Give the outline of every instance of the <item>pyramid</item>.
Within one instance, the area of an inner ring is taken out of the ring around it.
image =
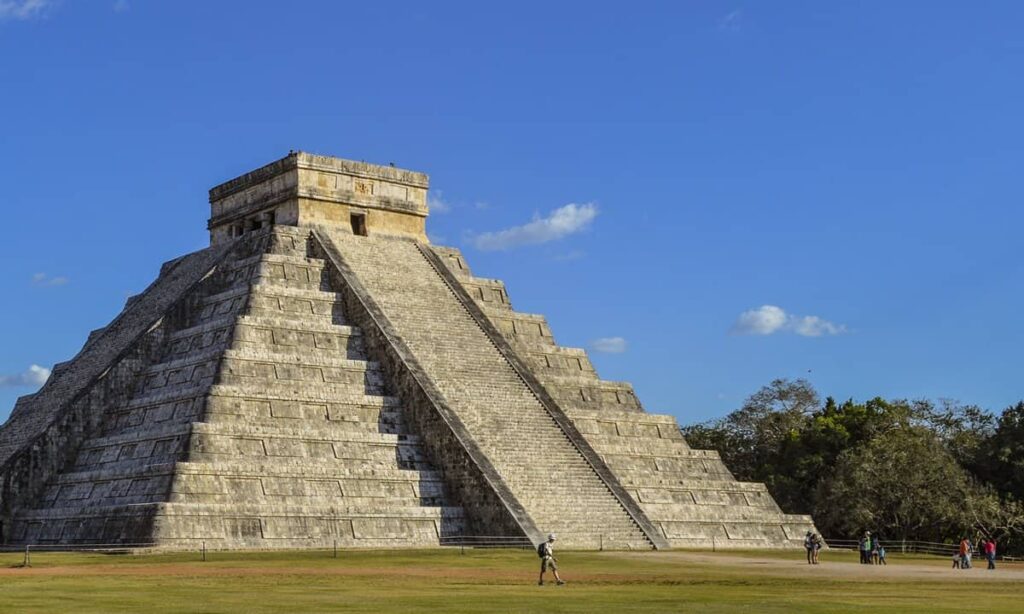
[[[304,153],[293,154],[211,189],[210,247],[163,264],[158,278],[105,327],[94,331],[74,359],[57,365],[39,392],[20,398],[0,433],[0,541],[9,544],[149,544],[164,548],[218,548],[431,547],[465,536],[514,537],[538,542],[554,531],[565,547],[641,549],[683,547],[755,548],[796,546],[813,526],[810,517],[784,514],[762,484],[737,482],[714,451],[690,449],[673,417],[645,412],[629,383],[600,380],[584,350],[558,346],[543,316],[514,311],[503,282],[474,276],[459,250],[429,245],[425,230],[428,177],[422,173]]]

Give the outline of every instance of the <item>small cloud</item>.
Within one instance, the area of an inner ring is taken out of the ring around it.
[[[474,203],[474,209],[482,211],[491,209],[491,205],[484,201],[478,201]]]
[[[769,335],[781,330],[785,325],[788,317],[784,310],[776,306],[770,305],[765,305],[759,308],[746,311],[740,314],[732,329],[733,334]]]
[[[611,353],[615,354],[625,352],[627,348],[627,341],[621,337],[610,337],[606,338],[599,338],[592,341],[591,346],[592,350],[599,353]]]
[[[116,0],[113,4],[113,8],[114,12],[118,12],[118,13],[127,11],[130,7],[128,0]]]
[[[40,17],[54,4],[53,0],[0,0],[0,21],[5,20],[28,20]]]
[[[743,15],[743,11],[741,9],[737,9],[730,12],[720,19],[718,25],[719,30],[737,31],[741,28]]]
[[[428,208],[431,213],[446,213],[452,211],[452,205],[443,199],[443,194],[441,190],[430,190],[428,194],[427,201]]]
[[[61,286],[66,284],[70,281],[67,277],[61,276],[51,277],[44,273],[37,273],[32,276],[32,285],[40,287],[46,287]]]
[[[738,317],[731,330],[732,334],[745,335],[769,335],[779,332],[791,332],[801,336],[813,337],[839,335],[848,332],[844,325],[836,324],[816,316],[798,316],[786,313],[782,308],[772,305],[764,305],[758,308],[745,311]]]
[[[50,369],[33,364],[25,371],[21,373],[9,375],[0,375],[0,387],[38,387],[43,385],[49,377],[51,372]]]
[[[826,335],[837,335],[846,332],[846,328],[842,325],[838,325],[815,316],[804,316],[794,319],[792,323],[794,332],[799,335],[803,336],[816,337]]]
[[[447,241],[446,237],[442,235],[438,235],[431,233],[427,233],[428,240],[433,244],[442,244]]]
[[[485,251],[501,251],[525,245],[539,244],[557,240],[586,229],[598,214],[597,206],[592,203],[579,204],[571,203],[554,210],[546,217],[535,216],[533,220],[526,224],[498,231],[481,233],[470,238],[476,248]]]

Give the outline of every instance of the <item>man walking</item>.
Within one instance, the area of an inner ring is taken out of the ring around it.
[[[553,555],[553,545],[556,539],[556,535],[552,533],[548,535],[547,541],[542,543],[538,546],[538,555],[541,559],[541,567],[538,585],[544,585],[544,573],[549,569],[551,570],[558,586],[566,583],[559,577],[557,565],[557,560]]]
[[[988,539],[990,540],[985,541],[983,547],[988,565],[987,570],[995,570],[996,544],[994,540]]]

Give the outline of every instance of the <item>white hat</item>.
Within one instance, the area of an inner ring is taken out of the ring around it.
[[[554,533],[550,533],[549,535],[548,533],[548,539],[549,541],[554,540],[556,539],[556,535]]]

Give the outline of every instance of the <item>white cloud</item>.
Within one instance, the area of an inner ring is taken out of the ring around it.
[[[25,371],[21,373],[9,375],[0,375],[0,387],[16,387],[29,386],[38,387],[45,383],[51,372],[49,369],[33,364]]]
[[[40,16],[49,8],[53,5],[53,0],[0,0],[0,20],[12,19],[15,20],[28,20]]]
[[[822,319],[816,316],[803,316],[793,320],[793,329],[796,334],[803,336],[816,337],[826,335],[836,335],[846,332],[845,326],[836,324]]]
[[[591,342],[591,347],[595,352],[602,353],[622,353],[626,351],[627,347],[627,341],[621,337],[610,337],[606,338],[600,338],[596,339]]]
[[[451,211],[452,205],[443,199],[443,194],[441,190],[431,190],[428,192],[427,203],[428,207],[431,213],[446,213]]]
[[[571,203],[554,210],[546,217],[535,216],[533,220],[526,224],[498,231],[482,233],[471,238],[473,245],[480,250],[489,251],[500,251],[520,246],[538,244],[556,240],[583,230],[597,217],[598,209],[594,203],[577,204]]]
[[[787,314],[779,307],[771,305],[764,306],[741,313],[734,325],[732,331],[737,334],[770,335],[784,327],[787,320]]]
[[[61,276],[51,277],[44,273],[37,273],[32,276],[32,284],[36,286],[46,287],[66,285],[69,281],[68,277]]]
[[[799,316],[786,313],[782,308],[772,305],[764,305],[758,308],[745,311],[739,315],[731,330],[732,334],[749,335],[769,335],[779,332],[791,332],[801,336],[813,337],[837,335],[847,332],[847,328],[843,325],[830,322],[817,316]]]
[[[127,11],[130,7],[128,0],[116,0],[113,4],[113,8],[114,12],[123,12]]]

